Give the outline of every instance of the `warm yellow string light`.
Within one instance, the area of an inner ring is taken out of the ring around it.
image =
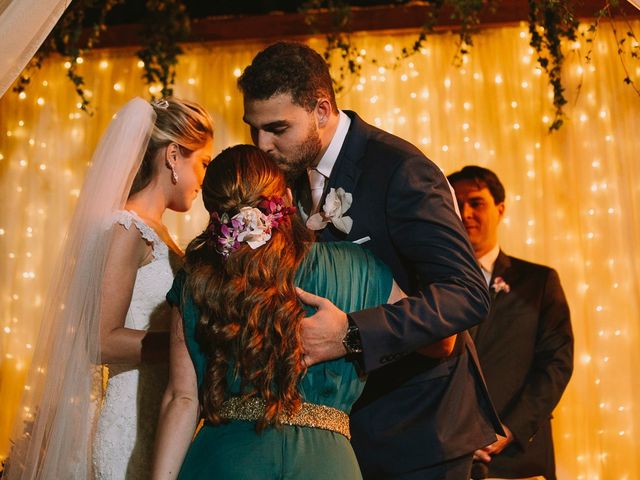
[[[551,265],[558,269],[573,312],[576,341],[576,372],[554,419],[559,479],[640,479],[639,415],[633,401],[640,393],[640,386],[631,368],[638,360],[640,304],[640,257],[630,239],[640,240],[640,169],[636,164],[640,126],[636,113],[639,100],[625,84],[614,44],[603,35],[596,39],[593,64],[580,64],[577,52],[567,66],[567,93],[570,100],[579,82],[583,83],[581,98],[567,109],[570,119],[560,132],[546,133],[554,113],[549,99],[552,94],[528,44],[528,31],[514,27],[488,30],[479,35],[469,55],[462,56],[462,67],[452,66],[456,35],[430,37],[430,45],[395,69],[388,68],[401,45],[410,44],[412,35],[356,35],[362,72],[339,99],[340,106],[356,110],[365,120],[414,142],[447,173],[471,162],[495,169],[507,186],[507,212],[501,228],[504,248],[512,254]],[[0,418],[0,454],[6,453],[9,418],[18,405],[27,369],[34,346],[39,313],[55,255],[79,192],[93,146],[116,110],[131,96],[161,93],[158,85],[145,86],[139,76],[143,64],[129,51],[99,51],[75,60],[88,82],[86,89],[97,114],[88,118],[63,79],[71,63],[51,58],[34,78],[29,90],[18,96],[8,93],[0,101],[0,189],[4,212],[0,219],[0,310],[0,393],[4,406]],[[251,140],[242,121],[242,98],[235,86],[236,79],[262,45],[227,45],[188,49],[179,66],[176,94],[201,101],[216,117],[216,149]],[[178,241],[183,245],[203,227],[207,215],[198,203],[188,215],[167,214],[167,220]],[[377,67],[366,62],[373,57],[380,61]],[[310,43],[322,49],[321,38]],[[640,66],[629,70],[640,77]],[[583,48],[577,41],[570,48]]]

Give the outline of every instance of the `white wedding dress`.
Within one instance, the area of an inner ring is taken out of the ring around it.
[[[133,480],[149,478],[150,474],[155,434],[160,405],[168,377],[168,364],[129,365],[115,364],[109,366],[108,384],[99,415],[94,436],[92,461],[95,478],[101,480]],[[138,269],[130,305],[125,322],[125,327],[140,330],[168,330],[170,309],[164,297],[172,285],[174,275],[170,261],[170,251],[158,235],[133,212],[122,211],[117,214],[115,221],[129,230],[133,224],[144,239],[152,245],[153,260]]]

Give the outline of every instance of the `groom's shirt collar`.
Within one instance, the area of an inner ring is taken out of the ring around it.
[[[335,133],[327,149],[315,169],[328,179],[330,175],[338,156],[344,142],[350,126],[351,120],[341,109],[339,112],[339,122]]]

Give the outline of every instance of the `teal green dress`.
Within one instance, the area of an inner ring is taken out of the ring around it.
[[[339,433],[315,428],[295,426],[270,427],[260,433],[256,433],[254,421],[232,421],[221,425],[204,424],[189,447],[179,475],[179,479],[208,479],[241,480],[264,479],[346,480],[362,478],[355,456],[348,439]],[[391,292],[392,278],[390,270],[369,252],[349,242],[314,244],[300,266],[296,275],[296,285],[307,291],[329,299],[342,310],[348,312],[376,306],[386,302]],[[353,364],[344,358],[311,366],[298,386],[304,401],[333,407],[348,413],[364,387],[364,380],[359,377]],[[198,388],[201,388],[207,361],[195,338],[195,328],[200,314],[188,292],[183,291],[186,275],[182,270],[177,276],[167,298],[171,304],[178,305],[181,310],[184,323],[185,340],[197,375]],[[228,396],[238,395],[240,383],[231,373],[228,378]]]

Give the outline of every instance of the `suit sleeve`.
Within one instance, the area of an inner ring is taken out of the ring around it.
[[[360,329],[363,348],[363,362],[365,371],[371,371],[383,365],[383,358],[398,358],[421,347],[467,329],[481,321],[487,315],[490,300],[486,284],[476,260],[461,221],[456,213],[449,185],[439,168],[424,157],[415,156],[400,163],[390,180],[386,203],[386,225],[394,247],[402,261],[417,276],[419,288],[407,298],[393,305],[385,305],[349,314]]]
[[[558,403],[570,379],[573,369],[573,348],[574,344],[569,309],[558,275],[555,270],[549,269],[542,299],[533,366],[526,380],[524,388],[515,405],[504,413],[502,421],[513,433],[519,445],[524,449],[537,432],[540,422],[549,419],[553,410]]]

